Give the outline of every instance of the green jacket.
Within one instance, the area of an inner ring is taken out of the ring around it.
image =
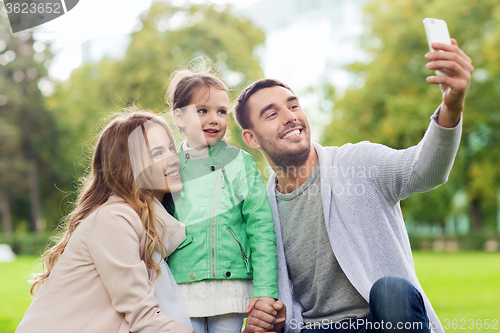
[[[276,244],[273,219],[265,187],[251,155],[224,142],[220,141],[208,149],[198,151],[191,149],[185,150],[182,143],[178,153],[180,160],[180,170],[183,188],[179,193],[173,193],[166,207],[178,220],[186,224],[186,239],[168,259],[168,264],[177,283],[183,283],[217,279],[253,279],[253,296],[278,298],[277,279]]]

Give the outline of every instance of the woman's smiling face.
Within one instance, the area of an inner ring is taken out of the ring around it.
[[[152,159],[151,171],[154,180],[155,192],[161,193],[176,192],[183,188],[179,172],[179,159],[177,155],[174,143],[164,127],[158,124],[152,123],[152,125],[147,128],[146,132],[148,144],[148,148]]]

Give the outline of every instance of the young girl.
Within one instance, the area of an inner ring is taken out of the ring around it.
[[[169,259],[168,263],[187,303],[194,330],[199,333],[210,332],[224,333],[240,332],[246,310],[252,308],[256,301],[261,300],[271,305],[278,296],[277,285],[276,251],[274,227],[270,207],[263,182],[251,155],[226,143],[223,138],[226,131],[229,105],[228,89],[220,79],[208,73],[195,73],[185,70],[176,73],[167,91],[169,103],[173,110],[176,124],[186,137],[186,141],[179,147],[180,169],[183,188],[180,192],[172,195],[172,200],[165,204],[179,221],[186,224],[186,239]]]
[[[162,120],[150,113],[134,112],[116,118],[101,132],[94,152],[91,171],[79,196],[76,207],[66,220],[64,235],[57,245],[45,252],[42,258],[43,273],[36,276],[31,289],[33,300],[16,331],[20,333],[43,332],[57,333],[72,332],[113,333],[138,332],[192,332],[192,329],[162,314],[153,293],[153,276],[161,273],[160,263],[154,258],[169,255],[185,238],[183,226],[165,211],[160,201],[166,193],[179,190],[183,187],[178,174],[179,163],[170,131]]]

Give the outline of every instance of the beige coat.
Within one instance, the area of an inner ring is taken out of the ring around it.
[[[141,221],[136,212],[119,197],[113,195],[106,203],[91,214],[76,228],[64,252],[60,257],[50,275],[34,298],[15,333],[126,333],[130,332],[153,333],[171,332],[180,333],[192,333],[190,329],[162,314],[159,309],[158,302],[154,296],[154,288],[142,257],[144,252],[146,237]],[[177,228],[167,241],[169,252],[176,248],[185,238],[184,228]],[[163,221],[173,219],[155,199],[155,212]]]

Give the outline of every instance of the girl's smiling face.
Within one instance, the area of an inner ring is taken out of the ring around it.
[[[201,89],[196,93],[191,101],[191,105],[184,108],[175,110],[175,121],[178,126],[184,130],[187,139],[187,143],[190,148],[202,149],[208,145],[213,145],[219,141],[224,137],[227,127],[227,117],[229,106],[229,99],[226,91],[213,87],[207,87]]]

